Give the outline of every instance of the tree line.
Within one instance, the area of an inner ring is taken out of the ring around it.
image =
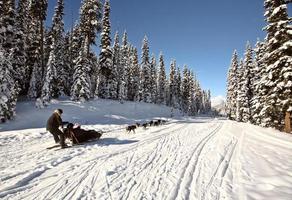
[[[247,43],[244,59],[238,60],[238,55],[235,49],[233,54],[230,67],[228,72],[227,85],[227,114],[229,119],[241,122],[248,122],[266,127],[273,127],[282,130],[284,126],[285,112],[292,112],[292,32],[291,19],[288,15],[287,6],[292,1],[278,0],[264,0],[265,15],[264,13],[267,24],[264,30],[268,33],[263,41],[258,41],[253,49],[251,45]]]
[[[64,0],[58,0],[55,8],[51,27],[44,27],[47,16],[48,0],[0,0],[0,96],[0,117],[2,122],[11,119],[15,116],[16,103],[20,96],[24,96],[36,101],[37,107],[43,107],[49,105],[51,99],[65,95],[76,101],[85,101],[95,98],[113,99],[122,102],[126,100],[162,104],[180,109],[190,115],[207,112],[211,109],[210,91],[202,90],[196,77],[192,71],[184,65],[182,74],[174,59],[170,65],[170,73],[167,78],[165,67],[164,57],[161,52],[157,63],[154,53],[150,56],[147,36],[142,40],[141,58],[139,62],[138,49],[128,41],[128,34],[124,31],[121,42],[119,32],[116,33],[112,45],[110,18],[110,2],[106,0],[103,5],[100,0],[83,0],[81,4],[79,19],[69,31],[64,30]],[[98,54],[90,48],[95,44],[96,38],[100,33],[100,53]]]

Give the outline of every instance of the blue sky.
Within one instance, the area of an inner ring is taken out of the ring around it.
[[[169,69],[171,59],[176,59],[178,65],[182,67],[185,64],[195,72],[203,88],[211,90],[212,96],[225,95],[226,83],[226,75],[234,49],[238,50],[239,55],[243,55],[247,40],[254,44],[258,38],[263,39],[266,33],[262,29],[265,25],[264,17],[263,0],[224,0],[220,1],[216,0],[205,1],[195,0],[182,0],[178,1],[170,0],[111,0],[111,15],[112,35],[118,30],[121,34],[126,29],[131,43],[140,49],[142,40],[145,34],[149,37],[150,51],[158,57],[160,51],[162,51],[165,57],[166,68]],[[78,19],[79,14],[80,0],[65,0],[65,22],[67,30],[71,26],[72,22]],[[49,0],[48,25],[51,20],[56,0]],[[289,7],[289,12],[291,11],[291,7]]]

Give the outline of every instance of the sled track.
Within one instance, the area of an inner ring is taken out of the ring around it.
[[[171,198],[169,199],[189,199],[190,197],[190,192],[191,186],[194,176],[195,170],[196,172],[198,161],[199,163],[201,153],[206,144],[212,139],[221,128],[223,123],[219,123],[213,130],[202,139],[194,149],[192,152],[192,156],[188,161],[185,167],[184,166],[185,170],[180,179],[180,181],[178,184],[178,186],[174,192],[175,193],[170,196]]]
[[[90,173],[90,171],[99,171],[98,168],[102,166],[107,160],[117,155],[125,154],[129,152],[134,151],[142,146],[152,142],[164,136],[169,135],[168,131],[170,128],[174,132],[183,128],[184,124],[180,125],[174,129],[171,128],[178,126],[177,124],[170,124],[169,126],[161,128],[155,131],[151,132],[151,134],[162,132],[161,134],[158,134],[148,138],[144,141],[128,145],[128,147],[122,148],[113,152],[100,155],[84,162],[81,168],[77,165],[78,172],[68,173],[69,175],[68,176],[64,175],[59,179],[55,180],[55,182],[47,185],[43,188],[39,190],[39,193],[43,193],[42,195],[37,193],[32,195],[28,194],[22,197],[30,199],[38,197],[39,200],[42,196],[44,199],[54,195],[54,197],[63,190],[64,193],[64,188],[62,188],[62,185],[66,185],[66,188],[76,188],[71,190],[65,189],[68,193],[65,197],[70,197],[69,193],[77,193],[73,190],[77,190],[78,186]],[[37,171],[37,175],[35,172],[31,173],[32,170],[29,170],[12,175],[9,177],[0,178],[7,180],[13,178],[18,178],[17,175],[23,175],[28,177],[24,179],[20,179],[20,181],[15,184],[11,185],[0,191],[0,197],[3,198],[8,195],[23,191],[28,190],[34,186],[33,181],[37,178],[46,172],[51,171],[49,167],[45,167],[44,170],[36,170],[44,165],[43,163],[41,166],[37,166],[33,171]],[[75,152],[73,157],[64,156],[68,159],[60,158],[57,159],[63,161],[61,163],[54,166],[54,172],[59,165],[65,166],[64,165],[67,161],[74,162],[74,160],[80,160],[79,157],[84,156],[85,151]],[[74,175],[75,179],[71,184],[68,180]],[[47,162],[51,163],[55,162],[51,159],[48,159]],[[74,168],[75,165],[69,167],[68,172],[70,171],[70,168]],[[91,178],[96,180],[97,174]],[[55,184],[60,185],[60,187],[55,187]],[[78,174],[79,170],[83,173]],[[68,150],[74,152],[74,149]],[[48,193],[47,189],[51,188]]]

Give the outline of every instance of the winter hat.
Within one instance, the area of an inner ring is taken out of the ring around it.
[[[60,116],[63,112],[63,110],[62,109],[58,109],[53,112],[55,112],[59,114]]]

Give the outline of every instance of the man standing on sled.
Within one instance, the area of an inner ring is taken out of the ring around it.
[[[65,143],[65,138],[64,133],[59,129],[60,125],[63,129],[63,125],[64,123],[62,121],[61,116],[63,112],[62,109],[58,109],[54,111],[54,112],[50,117],[47,122],[47,124],[46,128],[54,137],[54,139],[56,143],[60,143],[61,147],[61,148],[65,148],[67,145]]]

